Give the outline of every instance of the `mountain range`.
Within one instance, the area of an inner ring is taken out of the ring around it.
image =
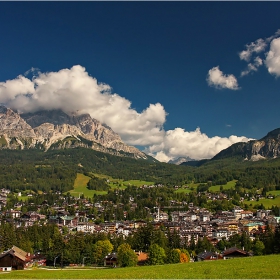
[[[0,106],[0,149],[8,149],[15,150],[32,149],[49,150],[82,147],[87,148],[114,155],[130,157],[138,159],[151,159],[151,157],[134,147],[126,144],[122,141],[121,137],[108,126],[93,118],[88,114],[76,114],[78,113],[67,114],[61,110],[44,110],[31,113],[21,114],[11,109],[4,106]],[[278,158],[280,155],[280,127],[268,133],[265,137],[258,140],[252,140],[248,142],[244,142],[236,143],[225,149],[220,152],[210,160],[195,161],[187,157],[182,157],[168,163],[198,166],[210,161],[220,159],[239,156],[242,160],[255,161],[262,159]]]
[[[236,143],[218,153],[213,159],[221,159],[227,157],[237,156],[241,156],[244,160],[257,161],[263,159],[269,159],[278,158],[280,155],[280,127],[268,133],[265,137],[258,140],[252,140],[248,142],[244,142]]]
[[[120,136],[116,133],[108,126],[93,118],[88,114],[67,114],[60,110],[45,110],[32,113],[21,114],[11,109],[4,106],[0,106],[0,149],[40,149],[46,151],[50,149],[57,149],[83,147],[93,149],[98,151],[115,155],[130,156],[128,157],[147,159],[148,156],[133,146],[129,146],[122,141]]]
[[[251,162],[267,159],[274,159],[280,157],[280,127],[271,131],[267,135],[262,138],[258,140],[253,140],[246,142],[242,142],[236,143],[225,149],[221,151],[210,160],[190,161],[185,162],[181,163],[182,165],[195,166],[200,166],[207,162],[224,159],[228,158],[239,157],[240,160],[245,161],[253,161]]]

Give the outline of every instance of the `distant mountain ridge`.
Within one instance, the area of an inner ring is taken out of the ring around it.
[[[109,126],[105,125],[93,118],[88,114],[73,114],[69,115],[60,110],[45,110],[32,113],[20,114],[4,106],[0,106],[0,149],[40,149],[44,150],[80,147],[84,147],[116,155],[125,155],[136,158],[147,159],[147,155],[136,148],[128,145],[124,143],[119,135],[112,130]]]
[[[178,165],[180,165],[185,162],[194,161],[194,160],[189,157],[180,157],[178,158],[177,158],[173,160],[168,161],[168,163]]]
[[[248,142],[242,142],[234,144],[228,148],[223,150],[213,157],[213,159],[219,159],[227,157],[237,156],[241,156],[245,160],[256,161],[262,159],[269,159],[278,158],[280,155],[280,127],[269,132],[265,137],[258,140],[252,140]]]
[[[246,142],[240,142],[236,143],[225,149],[221,151],[212,158],[210,159],[206,159],[195,161],[189,161],[181,163],[180,165],[193,166],[198,167],[206,163],[210,163],[216,161],[214,160],[219,160],[239,157],[242,161],[258,161],[264,159],[271,159],[280,158],[280,127],[271,131],[264,137],[258,140],[253,140]]]

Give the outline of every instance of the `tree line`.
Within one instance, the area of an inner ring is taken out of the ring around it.
[[[147,264],[154,265],[158,264],[184,262],[190,261],[190,257],[195,259],[198,254],[204,251],[222,251],[230,247],[235,247],[242,248],[247,251],[251,251],[255,255],[272,254],[276,254],[280,253],[280,229],[279,225],[275,230],[269,228],[262,234],[256,235],[254,241],[244,232],[240,235],[236,234],[231,236],[228,240],[222,239],[215,246],[205,237],[200,237],[196,243],[193,235],[191,240],[182,240],[176,230],[171,231],[163,227],[156,228],[151,224],[147,224],[147,226],[138,228],[136,232],[126,237],[123,235],[97,233],[69,232],[67,227],[63,227],[60,232],[58,226],[53,224],[41,225],[36,224],[27,228],[23,227],[16,228],[12,223],[2,223],[0,226],[0,246],[1,252],[9,249],[14,245],[30,253],[39,252],[46,257],[48,265],[53,265],[55,259],[59,265],[64,266],[71,264],[81,264],[101,266],[104,264],[104,259],[110,252],[118,252],[119,266],[133,266],[137,264],[137,257],[134,251],[140,251],[147,252],[149,257]]]
[[[280,189],[280,159],[276,159],[257,162],[239,161],[235,157],[226,159],[210,160],[197,167],[163,163],[151,160],[135,159],[127,157],[116,156],[84,148],[75,148],[71,149],[51,150],[45,152],[38,150],[0,150],[0,187],[7,188],[13,190],[23,190],[30,189],[35,191],[40,190],[44,191],[57,190],[64,192],[72,189],[77,172],[84,173],[96,173],[108,175],[114,178],[127,180],[136,179],[155,182],[155,184],[162,184],[166,186],[183,186],[191,182],[200,183],[205,183],[209,182],[213,185],[222,185],[234,179],[237,180],[237,187],[249,189],[254,189],[265,188],[265,192]],[[105,183],[93,177],[89,184],[89,188],[106,188]]]

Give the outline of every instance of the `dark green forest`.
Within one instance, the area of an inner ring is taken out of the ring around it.
[[[76,149],[54,150],[50,150],[46,152],[39,150],[0,150],[0,187],[10,189],[11,191],[24,190],[59,191],[66,192],[72,189],[77,173],[85,173],[89,172],[103,174],[116,178],[127,180],[136,179],[150,181],[167,186],[185,185],[191,182],[198,183],[207,183],[210,185],[221,185],[234,179],[238,180],[237,187],[250,189],[255,188],[264,188],[264,191],[275,190],[280,188],[280,159],[263,160],[256,162],[242,161],[242,159],[237,157],[205,161],[201,166],[189,166],[168,164],[155,161],[116,156],[111,155],[84,148],[74,148]],[[90,183],[89,188],[100,188],[97,186],[104,183],[94,178]]]

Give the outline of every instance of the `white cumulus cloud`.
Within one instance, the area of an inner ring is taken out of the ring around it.
[[[67,113],[88,113],[94,118],[108,125],[116,132],[120,135],[124,142],[130,145],[136,145],[142,147],[148,153],[156,157],[158,160],[167,162],[171,159],[188,156],[194,159],[211,158],[221,150],[236,142],[249,140],[245,137],[230,136],[229,138],[214,137],[210,138],[205,134],[201,133],[199,128],[194,131],[188,132],[181,128],[176,128],[173,130],[165,131],[163,126],[166,120],[167,113],[164,108],[160,103],[150,104],[141,113],[131,108],[131,102],[125,98],[116,93],[112,93],[111,87],[107,84],[101,83],[87,73],[84,67],[77,65],[69,69],[62,69],[56,72],[43,73],[39,72],[35,69],[36,74],[32,79],[22,76],[4,82],[0,82],[0,103],[4,103],[8,107],[18,110],[20,112],[34,112],[40,110],[60,109]],[[220,70],[216,67],[210,74],[210,79],[216,86],[237,89],[237,84],[235,79],[231,76],[224,76]],[[34,75],[34,69],[30,70]]]
[[[240,52],[239,56],[241,60],[245,60],[248,64],[246,69],[241,72],[241,77],[248,75],[249,73],[256,72],[260,66],[264,64],[267,68],[270,74],[275,74],[277,77],[279,74],[279,45],[278,41],[280,34],[280,28],[272,36],[263,39],[261,38],[257,40],[246,45],[246,49]],[[265,54],[265,51],[270,43],[270,51]],[[257,54],[262,54],[267,57],[262,58],[259,56],[254,56]]]
[[[230,74],[231,75],[225,75],[219,68],[219,66],[215,67],[213,67],[213,68],[209,70],[207,78],[208,85],[213,86],[216,88],[221,89],[228,89],[235,90],[239,89],[237,80],[234,75]]]
[[[252,72],[256,72],[258,69],[263,63],[262,59],[259,56],[254,59],[253,63],[250,63],[247,65],[247,69],[241,72],[241,77],[245,76],[246,75],[247,75]]]
[[[0,101],[1,103],[5,103],[14,102],[17,98],[21,97],[25,97],[29,94],[33,94],[35,90],[34,87],[33,82],[21,75],[16,78],[12,80],[9,80],[5,82],[0,82]]]
[[[260,38],[254,42],[250,42],[252,43],[246,45],[246,50],[241,51],[239,54],[239,56],[241,60],[250,61],[251,57],[253,54],[254,53],[259,53],[264,51],[267,45],[267,44],[266,40]]]
[[[165,136],[162,143],[152,145],[145,150],[145,152],[153,156],[160,161],[166,161],[173,160],[181,156],[199,160],[202,159],[207,159],[211,158],[215,155],[222,150],[227,148],[233,144],[239,142],[246,142],[250,140],[250,139],[244,136],[239,137],[233,135],[228,138],[219,136],[209,137],[198,128],[194,131],[188,132],[181,128],[175,128],[174,130],[170,130],[166,131]]]
[[[117,94],[111,92],[111,87],[103,83],[98,83],[96,79],[90,76],[82,66],[77,65],[69,69],[63,69],[57,72],[40,73],[31,80],[25,77],[20,76],[15,79],[0,83],[0,103],[4,103],[9,107],[17,110],[21,112],[32,112],[44,109],[61,109],[68,113],[75,112],[84,113],[88,113],[94,118],[110,126],[128,143],[134,145],[148,145],[152,143],[156,143],[162,139],[163,132],[162,127],[166,118],[166,113],[162,104],[151,104],[142,112],[138,112],[131,108],[131,102]]]
[[[278,76],[276,77],[280,76],[280,38],[277,38],[272,40],[270,45],[270,49],[266,56],[265,64],[267,68],[269,73]]]

